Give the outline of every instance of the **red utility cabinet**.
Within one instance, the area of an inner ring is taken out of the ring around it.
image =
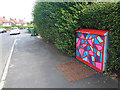
[[[107,59],[108,55],[107,57],[108,41],[108,31],[99,30],[89,29],[80,29],[82,30],[77,30],[76,33],[76,58],[81,61],[93,68],[98,71],[102,73],[103,73],[104,69],[105,71],[105,66]]]

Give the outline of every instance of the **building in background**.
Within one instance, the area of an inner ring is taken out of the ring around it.
[[[4,26],[10,27],[14,25],[17,26],[25,26],[23,27],[27,26],[27,22],[23,21],[25,20],[20,20],[20,18],[18,22],[15,17],[15,19],[10,18],[9,20],[5,19],[4,15],[3,17],[0,17],[0,26],[6,27]]]
[[[7,20],[6,20],[4,16],[2,17],[0,17],[0,26],[6,27],[10,27],[11,26],[11,22],[10,22]]]
[[[18,21],[17,21],[15,17],[15,19],[10,18],[9,22],[13,25],[19,26],[23,25]]]
[[[19,19],[19,23],[20,22],[22,26],[27,26],[27,23],[22,20]]]

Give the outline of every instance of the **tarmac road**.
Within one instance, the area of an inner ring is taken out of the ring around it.
[[[15,39],[17,35],[10,35],[9,32],[5,32],[7,33],[0,33],[0,79],[1,79],[4,68],[7,60],[10,53],[11,48]]]

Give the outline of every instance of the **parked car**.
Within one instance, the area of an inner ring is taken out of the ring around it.
[[[4,28],[3,27],[3,32],[7,32],[8,31]]]
[[[2,33],[6,32],[6,29],[2,28],[0,28],[0,33]]]
[[[3,29],[1,27],[0,29],[0,33],[3,33]]]
[[[18,27],[12,27],[10,30],[10,35],[15,34],[20,34],[20,32]]]

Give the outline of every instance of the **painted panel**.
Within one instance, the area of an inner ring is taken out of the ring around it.
[[[97,35],[88,33],[76,32],[76,37],[77,35],[76,42],[76,58],[81,61],[90,66],[96,70],[102,73],[103,72],[104,60],[103,61],[104,57],[104,50],[105,36]]]

